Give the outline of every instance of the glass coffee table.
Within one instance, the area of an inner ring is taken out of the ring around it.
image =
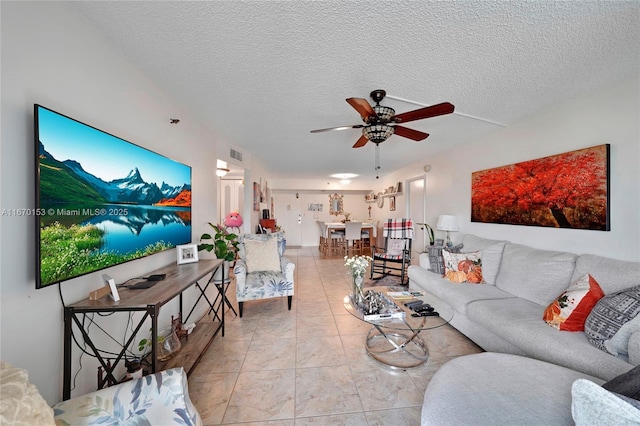
[[[373,326],[366,336],[365,347],[368,355],[375,360],[392,368],[401,369],[413,368],[424,364],[428,359],[428,350],[423,340],[420,336],[420,332],[440,327],[450,322],[453,316],[453,311],[448,305],[435,310],[440,314],[436,316],[412,317],[414,311],[403,305],[409,300],[403,299],[394,299],[387,294],[395,288],[383,287],[367,287],[364,292],[373,291],[380,293],[388,300],[394,303],[398,309],[391,308],[389,312],[378,315],[367,316],[354,302],[351,294],[344,298],[344,307],[351,315]],[[421,291],[422,295],[414,297],[430,305],[430,296],[426,291]]]

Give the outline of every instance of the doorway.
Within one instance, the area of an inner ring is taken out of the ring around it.
[[[412,257],[412,264],[417,264],[419,254],[423,252],[425,247],[425,233],[422,228],[418,223],[425,223],[426,217],[426,176],[422,176],[407,180],[406,185],[408,189],[407,194],[407,210],[409,217],[413,220],[414,230],[414,239],[412,245],[413,250]]]
[[[274,212],[277,223],[285,232],[285,237],[287,241],[287,247],[298,248],[302,246],[302,203],[298,194],[292,193],[276,193],[274,196]]]

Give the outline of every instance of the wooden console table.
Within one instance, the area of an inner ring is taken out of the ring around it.
[[[224,285],[220,286],[214,284],[218,292],[222,292],[222,304],[211,303],[205,292],[213,280],[214,273],[219,267],[223,269],[222,277],[224,283],[224,264],[222,260],[214,259],[178,265],[171,264],[147,274],[166,274],[166,278],[147,289],[133,290],[122,287],[117,288],[121,299],[116,303],[108,296],[98,300],[86,299],[65,307],[64,312],[64,355],[63,400],[70,399],[72,374],[71,367],[73,332],[73,322],[79,330],[87,346],[87,351],[91,350],[100,363],[106,374],[99,386],[101,388],[108,383],[115,383],[119,381],[112,375],[117,364],[122,361],[131,344],[147,318],[151,318],[151,373],[181,365],[189,375],[192,372],[204,351],[208,348],[216,334],[221,330],[224,337]],[[201,299],[205,300],[214,316],[213,321],[200,321],[190,335],[188,341],[183,341],[182,349],[176,356],[164,362],[157,361],[158,331],[157,319],[161,307],[176,297],[179,297],[180,312],[184,312],[182,292],[195,285],[200,293],[189,313],[182,320],[186,323]],[[86,314],[125,312],[130,313],[137,311],[144,312],[143,317],[133,329],[133,333],[123,345],[121,351],[109,367],[100,351],[91,340],[84,321]],[[202,286],[199,281],[211,274],[206,284]]]

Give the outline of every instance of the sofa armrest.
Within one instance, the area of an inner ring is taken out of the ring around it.
[[[419,266],[423,268],[424,269],[430,270],[431,266],[430,265],[429,254],[427,253],[420,253],[419,258]]]
[[[54,406],[56,424],[83,425],[114,424],[159,424],[202,425],[202,420],[199,414],[189,399],[187,380],[184,370],[180,367],[152,374],[91,393],[64,401]]]
[[[237,259],[234,268],[234,274],[236,282],[236,293],[241,293],[244,289],[246,285],[247,269],[246,261],[243,259]]]
[[[640,365],[640,331],[637,331],[631,335],[629,339],[628,345],[629,363],[636,366]]]

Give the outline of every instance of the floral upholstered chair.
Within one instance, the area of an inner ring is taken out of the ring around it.
[[[181,367],[154,373],[64,401],[49,407],[34,385],[30,383],[27,371],[0,360],[0,392],[2,403],[0,407],[0,425],[15,425],[61,426],[66,425],[165,425],[202,426],[202,418],[190,400],[188,392],[187,376]]]
[[[239,258],[236,262],[234,269],[234,274],[236,278],[236,294],[239,307],[239,316],[243,316],[243,303],[248,301],[287,296],[288,300],[288,309],[291,310],[292,300],[294,292],[294,276],[295,264],[283,256],[286,246],[286,240],[280,232],[273,234],[243,234],[239,240]]]
[[[62,402],[53,407],[56,421],[56,425],[109,425],[113,424],[150,425],[169,425],[202,426],[202,420],[200,415],[193,405],[188,394],[187,376],[182,367],[178,367],[152,374]]]

